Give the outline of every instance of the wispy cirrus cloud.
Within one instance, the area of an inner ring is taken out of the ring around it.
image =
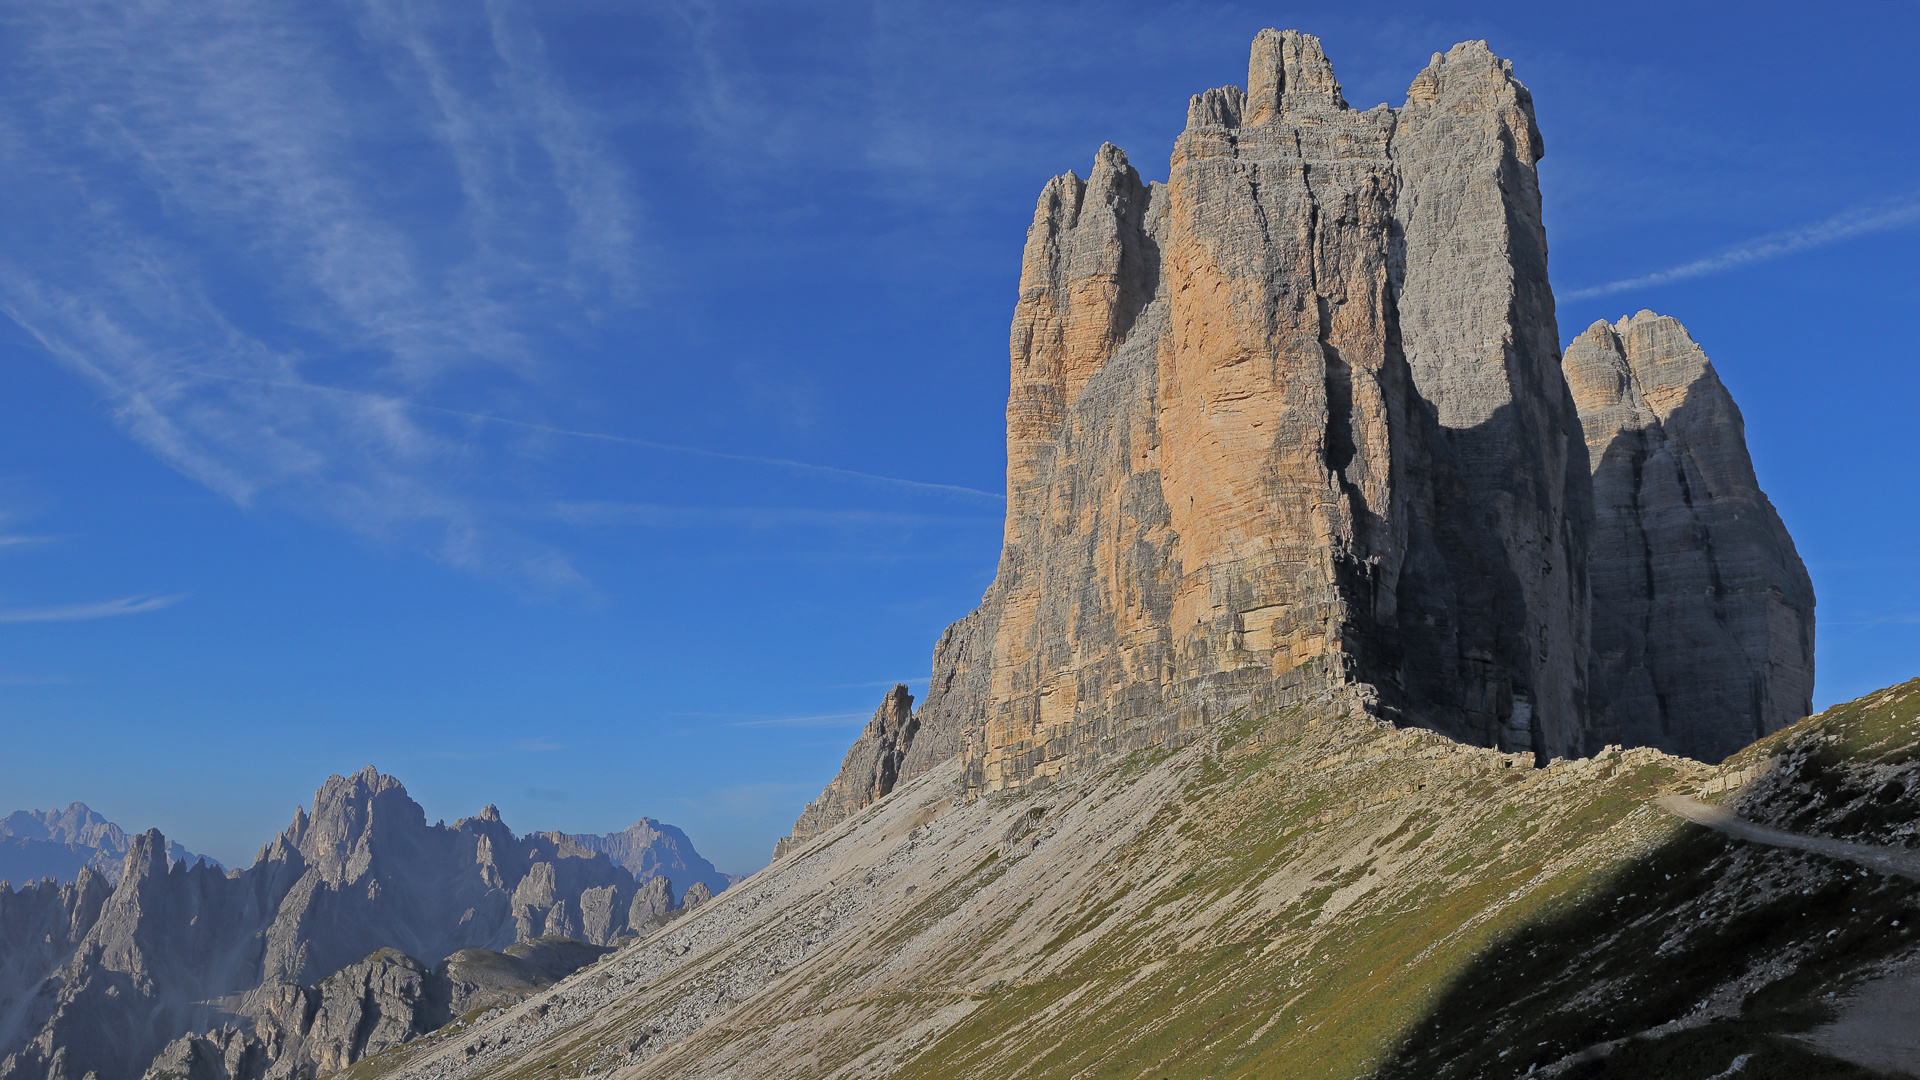
[[[870,528],[878,526],[950,526],[994,520],[982,517],[961,517],[886,511],[824,509],[807,507],[753,506],[676,506],[649,504],[596,502],[592,503],[561,503],[554,507],[555,516],[567,523],[621,525],[667,529],[726,527],[752,529],[799,528]]]
[[[1695,260],[1665,270],[1563,293],[1566,300],[1589,299],[1723,272],[1840,242],[1851,238],[1894,231],[1920,225],[1920,199],[1896,205],[1856,209],[1800,229],[1754,238],[1718,255]]]
[[[538,35],[503,1],[472,8],[388,0],[333,6],[262,0],[207,6],[167,0],[134,5],[81,0],[16,6],[0,17],[9,79],[0,90],[0,149],[12,164],[14,197],[0,215],[0,310],[96,387],[127,433],[181,472],[238,503],[271,495],[374,535],[422,540],[449,562],[480,570],[506,560],[519,573],[559,582],[572,576],[559,555],[500,535],[469,494],[485,471],[476,450],[397,401],[458,377],[464,389],[526,387],[549,363],[534,339],[549,326],[635,299],[640,276],[633,253],[638,213],[625,176],[595,142],[595,119],[559,87]],[[308,392],[333,381],[376,390],[359,396]]]
[[[0,624],[90,621],[152,612],[168,607],[186,598],[187,594],[166,595],[137,595],[105,601],[36,607],[0,608]]]
[[[384,411],[405,410],[425,412],[556,436],[625,445],[669,453],[766,466],[811,475],[924,494],[953,497],[985,503],[1005,503],[1005,495],[961,485],[921,481],[777,457],[726,452],[612,433],[567,428],[414,401],[388,394],[305,382],[273,381],[199,369],[177,369],[169,373],[184,378],[196,378],[253,384],[283,390],[359,399]]]
[[[871,714],[850,712],[842,713],[763,718],[759,719],[731,721],[722,725],[730,727],[762,727],[769,726],[792,727],[842,727],[862,724],[871,719]]]

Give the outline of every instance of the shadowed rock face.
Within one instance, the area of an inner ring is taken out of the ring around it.
[[[970,784],[991,789],[1051,776],[1081,760],[1182,737],[1180,732],[1246,705],[1273,706],[1334,684],[1367,683],[1404,718],[1479,743],[1560,755],[1581,746],[1585,730],[1587,489],[1575,413],[1560,374],[1534,170],[1540,146],[1526,89],[1478,42],[1435,57],[1400,109],[1351,110],[1315,38],[1264,31],[1254,42],[1247,92],[1231,86],[1195,97],[1165,187],[1143,185],[1119,149],[1102,147],[1090,178],[1057,177],[1042,194],[1028,238],[1012,339],[1007,533],[999,576],[983,607],[997,609],[985,699],[961,739]]]
[[[1194,729],[1242,707],[1273,707],[1339,686],[1365,686],[1381,711],[1473,743],[1558,755],[1586,745],[1588,480],[1577,418],[1561,374],[1535,168],[1541,147],[1528,92],[1480,42],[1435,55],[1401,108],[1351,109],[1316,38],[1264,31],[1254,41],[1247,84],[1194,96],[1164,185],[1144,184],[1118,147],[1102,146],[1089,177],[1059,176],[1045,185],[1028,233],[1010,343],[1008,511],[1000,570],[979,609],[943,637],[904,779],[957,752],[973,789],[1017,786],[1140,745],[1180,743]]]
[[[1571,754],[1585,739],[1587,485],[1576,417],[1561,376],[1534,170],[1540,146],[1526,89],[1478,42],[1436,56],[1400,108],[1350,109],[1315,38],[1264,31],[1254,43],[1246,92],[1230,86],[1195,97],[1164,188],[1143,186],[1118,149],[1102,147],[1089,181],[1060,177],[1043,194],[1028,241],[1013,340],[1008,521],[987,703],[962,748],[971,784],[990,789],[1049,776],[1081,760],[1160,742],[1238,708],[1279,705],[1332,685],[1369,684],[1393,714],[1471,742],[1548,754]]]
[[[891,731],[913,733],[897,775],[904,782],[957,755],[969,791],[1026,785],[1144,745],[1179,746],[1217,718],[1340,692],[1386,719],[1542,759],[1588,753],[1609,742],[1649,743],[1694,753],[1747,741],[1759,727],[1722,709],[1700,719],[1698,735],[1676,741],[1645,725],[1641,649],[1620,650],[1615,604],[1600,664],[1593,604],[1614,601],[1617,582],[1589,583],[1590,558],[1617,570],[1615,540],[1597,545],[1588,435],[1562,367],[1536,166],[1544,150],[1528,91],[1482,41],[1457,44],[1416,75],[1401,108],[1351,109],[1316,38],[1265,30],[1253,42],[1247,84],[1195,95],[1164,185],[1144,183],[1118,147],[1102,145],[1087,179],[1068,173],[1046,183],[1027,236],[1010,340],[1007,517],[998,575],[977,609],[942,636],[918,722],[868,728],[839,777],[805,814],[794,836],[813,836],[878,797],[871,773]],[[1731,610],[1678,579],[1656,582],[1673,634]],[[1766,707],[1765,731],[1805,713],[1798,677],[1767,675]],[[1770,624],[1764,654],[1797,648],[1799,593],[1789,589]],[[1712,452],[1746,460],[1738,435]],[[1811,672],[1799,655],[1766,663]],[[1614,684],[1640,696],[1616,707]]]
[[[129,1080],[142,1074],[159,1050],[188,1033],[207,1033],[190,1055],[200,1069],[216,1060],[254,1077],[303,1045],[281,1071],[310,1076],[360,1053],[326,1032],[362,1032],[361,1020],[313,1012],[354,985],[361,1001],[406,996],[408,981],[461,949],[501,950],[528,939],[557,936],[606,944],[627,931],[639,896],[648,915],[671,890],[639,890],[630,872],[557,832],[517,838],[492,807],[450,826],[430,825],[398,781],[368,768],[350,777],[333,777],[316,793],[312,815],[301,808],[288,828],[263,848],[251,868],[231,872],[170,862],[167,841],[155,830],[133,838],[117,885],[88,870],[71,886],[49,882],[18,892],[0,889],[0,1080]],[[368,1037],[403,1039],[424,1020],[388,1023],[363,1011]],[[353,972],[380,948],[401,959]]]
[[[1592,470],[1596,516],[1591,563],[1597,738],[1716,761],[1808,714],[1813,683],[1814,598],[1810,580],[1783,523],[1758,485],[1745,444],[1741,414],[1705,355],[1677,320],[1645,311],[1612,325],[1596,321],[1568,347],[1564,366],[1582,417]]]

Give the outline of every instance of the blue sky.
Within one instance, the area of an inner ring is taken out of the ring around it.
[[[13,4],[0,17],[0,146],[9,179],[0,235],[0,810],[85,801],[129,828],[156,825],[191,848],[243,863],[327,775],[374,762],[448,820],[495,802],[516,829],[617,830],[643,813],[682,825],[724,870],[756,869],[894,679],[923,691],[933,640],[988,584],[998,551],[1007,332],[1024,230],[1041,184],[1114,140],[1150,178],[1161,178],[1190,93],[1244,79],[1247,42],[1264,25],[1319,33],[1353,104],[1397,103],[1431,52],[1485,37],[1533,90],[1548,152],[1541,166],[1562,335],[1646,306],[1683,319],[1741,402],[1760,477],[1792,529],[1819,591],[1819,705],[1919,674],[1913,243],[1920,237],[1920,158],[1911,117],[1920,4],[1891,0],[1821,5],[1597,5],[829,4],[514,2],[65,0]]]

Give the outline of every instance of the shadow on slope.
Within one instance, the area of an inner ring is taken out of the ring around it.
[[[1737,1076],[1746,1077],[1867,1077],[1881,1074],[1817,1053],[1797,1036],[1831,1021],[1850,990],[1920,944],[1920,884],[1829,859],[1736,841],[1690,824],[1651,854],[1626,864],[1604,887],[1557,907],[1489,948],[1457,977],[1442,1000],[1410,1033],[1377,1079],[1525,1075],[1530,1066],[1579,1080],[1714,1077],[1740,1064]],[[1920,720],[1920,679],[1829,710],[1775,734],[1729,759],[1735,778],[1760,773],[1734,800],[1748,819],[1855,842],[1910,845],[1920,803],[1913,781]]]
[[[1719,1076],[1744,1057],[1738,1076],[1759,1078],[1872,1077],[1875,1073],[1815,1052],[1790,1036],[1831,1020],[1833,999],[1869,975],[1877,963],[1913,947],[1920,924],[1920,886],[1827,860],[1731,840],[1690,825],[1660,851],[1632,862],[1605,888],[1525,926],[1483,953],[1458,976],[1437,1006],[1409,1034],[1392,1061],[1375,1073],[1376,1080],[1523,1076],[1536,1069],[1579,1080],[1686,1080]]]
[[[1749,1054],[1738,1075],[1870,1076],[1786,1038],[1851,1007],[1838,995],[1920,941],[1920,887],[1817,856],[1735,842],[1673,818],[1654,801],[1755,769],[1730,761],[1722,770],[1640,749],[1532,768],[1531,757],[1463,747],[1425,730],[1388,728],[1329,703],[1276,716],[1219,723],[1185,748],[1147,750],[1051,786],[968,799],[956,793],[957,762],[910,783],[699,911],[504,1014],[361,1064],[354,1076],[442,1080],[567,1080],[598,1076],[804,1080],[853,1075],[952,1080],[1007,1076],[1092,1080],[1405,1077],[1638,1076],[1705,1080]],[[1799,790],[1800,766],[1780,764],[1764,780],[1783,792]]]

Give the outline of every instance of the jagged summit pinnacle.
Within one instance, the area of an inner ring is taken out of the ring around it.
[[[1244,112],[1247,124],[1254,125],[1270,122],[1286,114],[1313,107],[1348,109],[1335,74],[1318,38],[1295,30],[1279,31],[1267,28],[1254,37],[1250,56]]]

